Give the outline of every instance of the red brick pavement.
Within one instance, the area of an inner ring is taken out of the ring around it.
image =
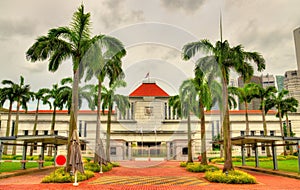
[[[38,172],[30,174],[3,179],[0,180],[0,189],[28,189],[32,190],[45,189],[53,190],[62,189],[90,189],[113,190],[111,189],[120,190],[185,190],[190,189],[194,190],[201,189],[207,189],[211,190],[216,189],[261,189],[265,190],[272,189],[300,189],[300,185],[299,184],[300,180],[289,178],[254,172],[248,172],[256,177],[258,184],[248,185],[240,185],[226,184],[210,183],[203,178],[204,174],[194,173],[187,172],[184,168],[179,167],[179,162],[164,162],[160,163],[156,162],[140,162],[120,162],[124,167],[118,167],[109,172],[102,174],[96,173],[95,177],[80,183],[78,187],[74,187],[72,183],[64,184],[41,184],[40,182],[42,177],[47,174],[46,172],[42,173]],[[196,177],[203,181],[203,184],[197,186],[179,185],[172,185],[168,186],[164,185],[118,185],[114,184],[102,185],[93,183],[103,176],[133,176],[131,177],[138,176],[185,176]],[[146,165],[151,167],[143,167]]]

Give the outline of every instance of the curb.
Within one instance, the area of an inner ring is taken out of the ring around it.
[[[50,170],[55,168],[52,166],[48,166],[41,169],[33,168],[23,170],[19,170],[11,172],[4,172],[0,174],[0,179],[2,179],[12,177],[28,174],[32,173],[45,171]]]
[[[253,171],[258,172],[269,174],[281,176],[286,177],[298,179],[300,179],[300,175],[296,173],[292,173],[282,172],[274,170],[271,170],[259,168],[250,167],[240,166],[235,166],[233,167],[238,168],[240,169]]]

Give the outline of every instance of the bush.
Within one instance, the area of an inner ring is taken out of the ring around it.
[[[117,162],[113,162],[111,163],[113,167],[119,167],[121,165]]]
[[[237,170],[229,171],[227,175],[220,170],[218,171],[213,171],[215,172],[209,171],[205,173],[205,177],[208,181],[213,182],[221,183],[236,184],[255,184],[256,182],[256,178],[251,175],[241,171]]]
[[[51,175],[46,176],[42,179],[42,183],[67,183],[74,182],[74,176],[71,176],[69,172],[65,172],[65,168],[63,167],[57,169],[51,173],[49,174]],[[91,171],[85,170],[85,173],[83,174],[82,175],[79,171],[77,174],[77,181],[83,181],[89,179],[89,178],[94,177],[94,173]]]
[[[199,172],[214,171],[219,170],[219,168],[215,166],[211,165],[202,165],[198,163],[193,163],[195,164],[189,164],[186,166],[186,170],[192,172]]]
[[[224,162],[224,158],[214,158],[216,159],[212,159],[211,162],[213,163],[217,163]]]
[[[95,172],[99,172],[100,170],[100,165],[97,163],[89,162],[91,163],[86,163],[84,166],[85,170],[89,170]],[[111,170],[113,166],[113,164],[109,163],[105,166],[106,165],[102,165],[102,171],[105,172],[106,172]]]
[[[180,162],[180,167],[186,167],[187,165],[187,163],[185,162]]]
[[[298,158],[298,156],[288,155],[286,156],[286,160],[297,160]]]

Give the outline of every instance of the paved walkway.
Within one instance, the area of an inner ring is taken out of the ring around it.
[[[211,183],[205,180],[203,173],[194,173],[188,172],[183,168],[179,167],[179,162],[147,162],[137,161],[135,162],[121,162],[122,167],[115,167],[112,171],[102,174],[96,173],[96,177],[80,183],[78,187],[74,187],[72,183],[64,184],[41,184],[40,182],[43,176],[47,175],[52,171],[46,170],[39,172],[32,172],[26,175],[18,176],[2,179],[0,179],[0,189],[28,189],[32,190],[45,189],[92,189],[110,190],[114,189],[119,190],[168,190],[207,189],[211,190],[216,189],[261,189],[265,190],[272,189],[300,189],[300,185],[299,184],[300,180],[296,179],[249,171],[249,173],[255,176],[259,184],[247,185],[241,185],[225,184]]]

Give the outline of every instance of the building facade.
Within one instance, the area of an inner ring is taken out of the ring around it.
[[[285,89],[289,91],[289,96],[292,97],[293,97],[298,100],[299,103],[300,101],[300,75],[299,71],[295,70],[291,71],[289,71],[285,72],[284,85]],[[297,112],[300,112],[300,107],[298,107]]]
[[[112,114],[110,157],[112,161],[127,160],[187,160],[187,120],[184,118],[179,118],[177,112],[171,107],[168,104],[169,95],[155,83],[144,82],[139,87],[129,94],[130,106],[125,115],[121,115],[117,107]],[[96,121],[96,111],[80,110],[78,117],[78,133],[80,138],[88,142],[82,149],[85,156],[93,156],[95,147]],[[215,110],[205,112],[206,122],[206,148],[208,157],[212,157],[219,156],[219,151],[214,150],[212,142],[217,136],[221,135],[222,131],[221,117],[219,110]],[[230,113],[230,125],[231,129],[230,133],[232,137],[243,135],[245,134],[245,110],[232,110]],[[195,116],[191,116],[192,142],[192,151],[195,160],[201,152],[201,135],[200,120]],[[20,117],[18,135],[31,135],[35,116],[35,111],[20,112]],[[261,112],[258,110],[249,110],[250,132],[251,135],[263,135],[263,129]],[[55,134],[63,136],[68,136],[69,118],[67,111],[58,111],[56,116],[55,129]],[[50,109],[45,111],[40,111],[37,129],[37,135],[41,134],[46,135],[50,133],[52,114]],[[268,135],[280,136],[279,120],[275,115],[275,111],[271,110],[266,117],[268,129]],[[292,113],[289,117],[292,130],[296,135],[300,135],[300,118],[298,113]],[[107,116],[105,114],[101,116],[101,134],[100,136],[105,148]],[[1,112],[0,136],[5,136],[8,113],[6,112]],[[240,147],[233,147],[233,155],[240,155]],[[12,116],[12,122],[10,134],[13,134],[15,111]],[[59,152],[66,153],[66,146],[61,146]],[[265,153],[265,147],[261,147],[259,151],[263,156]],[[37,148],[34,153],[38,154],[40,150]],[[21,153],[23,149],[19,148],[17,152]],[[280,148],[276,151],[280,153]]]

